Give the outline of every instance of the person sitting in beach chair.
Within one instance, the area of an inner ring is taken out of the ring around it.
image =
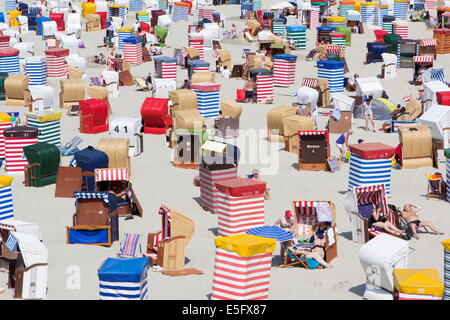
[[[374,209],[371,216],[370,215],[368,227],[371,228],[375,229],[377,231],[384,231],[393,235],[398,236],[403,236],[405,232],[405,231],[399,229],[386,219],[385,215],[382,213],[383,209],[383,205],[381,204],[377,204],[374,208]]]
[[[322,222],[317,225],[314,233],[307,243],[312,245],[304,245],[300,242],[295,243],[295,239],[293,245],[288,248],[288,252],[294,253],[297,257],[301,254],[305,258],[315,259],[314,260],[325,268],[332,268],[332,265],[325,261],[326,247],[326,236],[327,232],[330,227],[330,224],[326,222]]]
[[[417,206],[410,204],[406,204],[400,214],[407,226],[407,230],[411,232],[414,237],[418,240],[421,238],[418,235],[418,228],[425,228],[425,231],[428,232],[426,227],[429,227],[435,234],[440,235],[445,234],[441,232],[436,229],[436,228],[431,222],[427,221],[423,221],[418,217],[417,213],[421,208]]]

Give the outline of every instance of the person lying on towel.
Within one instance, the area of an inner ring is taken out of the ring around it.
[[[326,236],[327,232],[330,227],[330,223],[326,222],[322,222],[318,224],[318,225],[313,235],[309,240],[309,243],[313,244],[312,247],[302,247],[300,241],[290,247],[291,250],[296,254],[304,254],[305,258],[310,258],[315,260],[325,268],[332,268],[333,266],[329,264],[324,260],[326,252],[325,249],[326,240]],[[294,235],[296,239],[298,235]]]
[[[436,229],[436,228],[431,222],[427,221],[421,221],[417,214],[417,213],[421,208],[417,206],[410,204],[406,204],[401,212],[401,215],[405,220],[408,226],[408,227],[412,232],[414,237],[418,240],[420,239],[417,232],[417,228],[424,227],[428,227],[434,232],[438,235],[442,235],[445,234],[441,232]]]
[[[385,231],[396,236],[402,236],[406,232],[402,230],[401,230],[394,226],[391,222],[387,221],[386,217],[383,213],[383,205],[381,204],[377,204],[374,208],[374,209],[370,218],[368,222],[368,227],[374,229],[378,231]]]

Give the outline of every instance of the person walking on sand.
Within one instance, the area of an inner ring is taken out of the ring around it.
[[[349,149],[349,145],[348,142],[349,136],[353,134],[352,130],[350,129],[340,135],[336,141],[336,144],[338,148],[340,151],[340,156],[339,160],[340,162],[344,161],[346,154]]]
[[[369,131],[368,125],[369,121],[371,122],[373,129],[374,130],[371,131],[376,132],[375,126],[373,118],[373,110],[372,103],[373,97],[374,96],[370,95],[363,104],[362,109],[363,114],[365,121],[365,130],[368,131]]]

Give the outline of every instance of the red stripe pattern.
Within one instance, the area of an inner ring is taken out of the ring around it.
[[[198,20],[202,20],[204,18],[212,21],[213,20],[212,15],[215,11],[215,9],[201,8],[199,8],[198,11]]]
[[[434,58],[433,56],[414,56],[413,58],[413,62],[415,63],[428,64],[433,64]]]
[[[124,60],[125,60],[132,64],[137,65],[141,64],[143,60],[142,59],[142,47],[141,43],[137,43],[137,44],[125,42],[123,44],[124,56]]]
[[[289,61],[278,59],[274,59],[273,70],[274,86],[287,87],[295,83],[296,61]]]
[[[436,43],[436,39],[423,39],[421,40],[420,41],[420,46],[436,46],[437,42]]]
[[[297,201],[293,204],[295,205],[296,216],[298,223],[309,225],[316,225],[317,223],[317,214],[314,201]]]
[[[28,163],[23,152],[23,147],[38,143],[38,137],[26,138],[19,138],[5,137],[5,144],[6,172],[24,172],[24,167],[28,165]]]
[[[312,88],[316,88],[318,85],[318,79],[314,78],[303,78],[301,85],[302,86],[304,86]]]
[[[5,157],[5,138],[3,132],[5,129],[11,127],[12,123],[11,122],[7,122],[5,123],[0,123],[0,159],[4,159]]]
[[[209,67],[197,67],[192,69],[192,73],[203,72],[207,72],[211,71],[209,69]]]
[[[204,39],[202,38],[190,38],[189,37],[188,42],[189,47],[193,47],[198,49],[200,56],[200,60],[204,60]]]
[[[402,39],[408,39],[408,26],[400,26],[394,25],[393,28],[393,33],[394,33],[402,37]]]
[[[172,63],[168,63],[162,62],[162,78],[165,79],[176,79],[177,77],[177,66],[175,62]]]
[[[273,76],[271,75],[258,75],[256,80],[257,92],[257,102],[259,103],[263,102],[267,99],[273,99],[273,87],[274,83]]]
[[[383,205],[383,208],[389,221],[395,225],[395,217],[389,214],[389,210],[387,205],[385,187],[382,183],[377,185],[361,187],[354,187],[354,191],[357,199],[357,204],[360,205],[374,204],[375,206],[380,203]],[[370,234],[370,231],[372,235],[377,235],[381,232],[376,232],[373,228],[373,230],[368,229]]]
[[[320,15],[319,10],[311,10],[310,13],[310,28],[311,30],[315,30],[319,25],[319,17]]]
[[[129,175],[128,168],[116,168],[112,169],[95,169],[95,178],[96,182],[105,181],[129,181]]]
[[[218,230],[219,236],[230,236],[243,233],[250,229],[264,225],[264,198],[263,194],[250,196],[234,197],[223,193],[219,191],[216,198],[215,205],[215,210],[218,215]]]
[[[247,257],[240,257],[237,253],[217,248],[216,250],[214,274],[213,276],[212,299],[217,300],[257,300],[268,299],[270,280],[271,265],[272,259],[272,253],[265,253]]]
[[[200,166],[200,175],[199,173],[200,181],[201,205],[204,209],[216,214],[216,202],[219,192],[215,186],[215,182],[226,180],[232,178],[237,177],[237,167],[223,170],[208,170]]]
[[[50,78],[56,78],[65,77],[68,73],[68,66],[66,61],[66,57],[46,56],[47,70],[47,76]]]
[[[339,55],[341,53],[342,47],[343,46],[337,45],[329,45],[327,46],[326,47],[326,54],[335,54]]]

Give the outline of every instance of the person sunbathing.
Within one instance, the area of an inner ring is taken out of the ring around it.
[[[303,254],[306,258],[310,258],[315,260],[325,268],[332,268],[333,266],[324,260],[326,251],[325,247],[326,241],[326,234],[331,224],[323,222],[317,226],[316,230],[310,240],[311,243],[313,243],[313,248],[304,248],[294,245],[289,248],[296,254]]]
[[[434,225],[427,221],[421,221],[417,214],[417,213],[421,208],[417,206],[410,204],[406,204],[401,212],[401,215],[405,220],[408,226],[408,228],[410,228],[412,232],[414,237],[418,240],[420,239],[417,232],[417,228],[424,227],[428,227],[434,232],[438,235],[442,235],[445,234],[439,231],[438,231]]]
[[[377,204],[374,209],[372,214],[369,220],[368,226],[369,228],[373,228],[378,231],[385,231],[396,236],[401,236],[406,232],[402,230],[401,230],[394,226],[391,222],[387,221],[386,217],[383,213],[383,205],[381,204]]]

